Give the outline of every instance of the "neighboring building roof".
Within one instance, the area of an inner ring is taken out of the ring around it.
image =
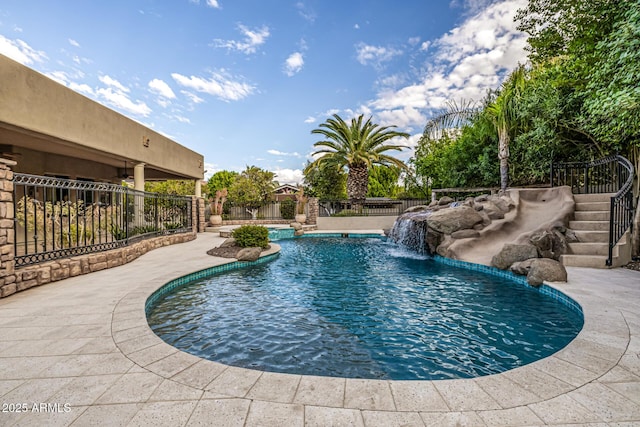
[[[285,184],[278,187],[274,190],[274,194],[294,194],[298,192],[299,188],[295,186],[289,184]]]

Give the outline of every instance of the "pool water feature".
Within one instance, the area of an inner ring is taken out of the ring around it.
[[[571,341],[583,326],[581,313],[533,289],[504,278],[444,265],[377,238],[307,238],[280,241],[281,255],[273,261],[215,275],[189,283],[158,299],[148,312],[148,321],[154,332],[171,345],[198,356],[229,365],[274,372],[341,377],[404,380],[469,378],[502,372],[551,355]]]

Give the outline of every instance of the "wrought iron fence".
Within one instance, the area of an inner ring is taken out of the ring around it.
[[[353,204],[349,201],[345,200],[329,201],[319,201],[319,211],[318,215],[321,217],[339,216],[392,216],[401,215],[404,211],[410,207],[420,205],[427,205],[431,202],[428,200],[418,200],[408,199],[404,200],[383,198],[368,198],[363,204],[359,205]]]
[[[632,187],[634,175],[634,168],[629,160],[618,154],[590,162],[558,163],[551,165],[551,186],[560,185],[567,185],[571,187],[573,192],[579,194],[602,193],[615,193],[610,200],[609,239],[608,258],[606,263],[609,267],[612,263],[613,249],[625,232],[632,227],[634,212]]]
[[[254,219],[265,220],[271,220],[292,219],[294,218],[283,218],[281,214],[281,202],[277,201],[273,201],[267,202],[259,206],[248,206],[243,204],[235,203],[231,201],[227,201],[223,208],[223,220],[250,220]]]
[[[118,248],[138,240],[155,236],[192,230],[191,197],[159,194],[137,191],[122,185],[21,174],[14,174],[14,199],[15,237],[14,241],[16,266],[23,266],[61,258]]]

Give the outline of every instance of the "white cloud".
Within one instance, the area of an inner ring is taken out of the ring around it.
[[[183,90],[182,89],[181,93],[189,99],[191,103],[198,104],[204,102],[204,99],[191,92]]]
[[[406,106],[407,107],[390,110],[385,110],[376,114],[380,125],[387,126],[398,126],[398,128],[403,129],[411,128],[416,123],[426,123],[427,120],[424,114],[414,107]]]
[[[296,9],[297,9],[300,16],[307,21],[311,23],[315,22],[317,16],[314,10],[310,7],[302,2],[302,1],[296,3]]]
[[[251,29],[241,24],[238,25],[238,29],[243,35],[244,37],[243,41],[215,39],[212,44],[214,47],[221,48],[226,48],[230,50],[237,50],[246,54],[251,54],[256,52],[257,48],[265,43],[270,34],[269,28],[266,25],[255,29]]]
[[[275,180],[280,184],[287,184],[296,185],[302,183],[304,178],[304,175],[301,169],[289,169],[287,168],[281,169],[277,169],[272,171],[275,175]]]
[[[300,72],[304,64],[303,54],[299,52],[294,52],[289,56],[285,62],[284,70],[285,74],[286,74],[290,77]]]
[[[75,47],[80,47],[80,45],[76,40],[69,38],[68,40],[69,44],[70,44]]]
[[[304,123],[309,123],[307,124],[314,123],[318,120],[314,117],[310,116],[308,117],[306,117],[308,118],[304,120]]]
[[[517,30],[513,17],[518,9],[526,6],[526,0],[504,0],[490,5],[475,15],[468,18],[460,25],[433,42],[425,42],[420,46],[421,50],[429,49],[432,57],[419,79],[411,84],[399,88],[383,87],[375,100],[367,104],[382,121],[408,128],[424,125],[425,119],[434,110],[444,107],[448,100],[481,100],[486,94],[488,89],[495,89],[510,71],[514,69],[520,62],[526,60],[526,36]],[[481,4],[482,0],[466,0],[465,7],[474,8]]]
[[[43,62],[47,57],[43,51],[38,51],[29,46],[27,43],[19,39],[13,40],[8,39],[1,35],[0,36],[0,53],[24,65],[30,65],[36,62]]]
[[[299,153],[295,152],[290,152],[292,153],[287,152],[283,152],[278,150],[272,149],[270,149],[266,152],[272,155],[280,156],[293,157],[302,157]]]
[[[198,92],[205,93],[216,97],[224,101],[236,101],[244,98],[250,95],[254,92],[255,88],[249,84],[231,79],[219,72],[215,72],[208,78],[193,76],[188,77],[177,73],[172,73],[172,78],[180,85]]]
[[[358,25],[357,22],[354,26],[354,29],[358,30],[359,29],[360,29],[359,23]]]
[[[95,96],[95,91],[89,85],[85,84],[80,84],[73,82],[72,82],[67,86],[71,89],[77,92],[82,93],[89,96]]]
[[[152,79],[148,84],[150,91],[164,98],[169,99],[175,99],[176,97],[175,93],[172,90],[167,83],[162,80],[158,79]]]
[[[118,81],[114,79],[107,75],[102,75],[104,76],[99,76],[99,80],[103,83],[108,86],[110,86],[118,91],[128,93],[130,90],[123,85]]]
[[[390,61],[394,57],[402,54],[402,51],[389,47],[367,45],[363,43],[359,43],[356,47],[357,53],[357,60],[363,65],[368,65],[379,66],[384,62]]]
[[[218,8],[217,9],[221,8],[218,1],[216,0],[207,0],[206,2],[207,6],[214,8]]]
[[[125,111],[132,114],[146,117],[149,116],[152,111],[144,102],[140,101],[134,102],[123,92],[113,88],[114,87],[108,87],[106,88],[101,88],[96,91],[96,95],[110,105],[114,107]]]

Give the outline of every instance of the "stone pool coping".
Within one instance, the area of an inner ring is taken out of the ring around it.
[[[569,284],[548,284],[564,292],[582,306],[585,321],[583,331],[568,346],[548,358],[500,374],[471,379],[426,381],[367,380],[306,376],[263,372],[228,366],[198,358],[166,344],[152,332],[146,321],[145,306],[148,297],[165,283],[194,271],[222,264],[229,261],[204,255],[205,250],[222,243],[222,239],[201,233],[196,241],[158,249],[127,265],[23,292],[0,301],[0,402],[18,399],[21,388],[44,381],[58,391],[44,400],[63,395],[75,410],[66,418],[54,418],[60,425],[87,424],[101,414],[123,419],[127,423],[144,425],[154,419],[169,420],[168,425],[186,425],[222,422],[240,425],[323,425],[337,423],[348,425],[443,425],[459,423],[473,425],[536,425],[604,423],[640,421],[640,273],[622,269],[606,270],[569,268]],[[94,344],[121,368],[105,374],[106,367],[78,367],[88,343],[82,340],[91,328],[101,330]],[[61,343],[43,338],[42,332],[51,321],[77,326],[70,337],[63,339],[70,350],[59,350]],[[78,382],[108,381],[113,381],[89,397],[86,389],[70,386]],[[94,319],[82,328],[79,319],[67,313],[79,311],[84,303]],[[8,426],[32,420],[33,414],[10,414]],[[52,320],[35,322],[26,316],[34,313]],[[17,327],[16,319],[24,321],[27,327]]]

